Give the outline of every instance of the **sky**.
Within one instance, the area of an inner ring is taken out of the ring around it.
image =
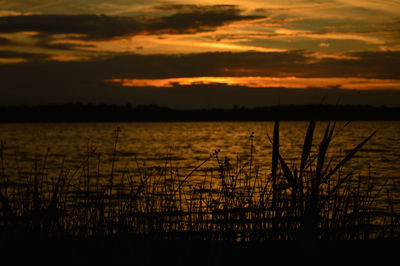
[[[229,108],[236,105],[249,107],[282,104],[317,104],[321,102],[339,104],[400,106],[400,1],[396,0],[229,0],[213,1],[103,0],[0,0],[0,105],[39,104],[57,104],[73,102],[117,104],[156,104],[180,109],[203,108]]]

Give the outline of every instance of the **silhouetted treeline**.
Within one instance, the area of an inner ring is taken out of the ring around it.
[[[248,108],[244,107],[235,107],[231,109],[209,109],[187,110],[177,110],[166,107],[162,107],[155,105],[139,105],[134,107],[129,104],[125,105],[116,105],[94,104],[70,103],[72,104],[52,105],[26,106],[27,105],[0,107],[0,122],[101,122],[124,121],[260,121],[283,120],[293,121],[304,120],[377,120],[400,120],[400,107],[393,107],[353,106],[347,105],[343,106],[323,105],[308,105],[298,106],[294,105],[284,106],[272,106]]]

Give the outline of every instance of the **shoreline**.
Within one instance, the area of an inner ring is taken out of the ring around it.
[[[0,106],[0,123],[11,122],[165,122],[226,121],[307,121],[311,120],[322,121],[400,121],[400,107],[352,106],[343,105],[339,106],[326,105],[270,106],[249,108],[245,107],[237,107],[230,109],[200,109],[186,110],[174,109],[152,105],[139,106],[133,107],[129,105],[124,106],[93,104],[85,104],[78,103],[74,104],[52,105],[24,106]]]

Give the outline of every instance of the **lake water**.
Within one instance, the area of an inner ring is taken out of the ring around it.
[[[184,174],[189,172],[207,158],[216,150],[220,150],[219,157],[222,161],[227,156],[232,162],[238,159],[245,161],[253,156],[261,174],[269,175],[272,148],[267,136],[272,136],[273,122],[149,122],[141,123],[133,122],[128,123],[20,123],[0,124],[0,139],[3,143],[3,163],[8,170],[32,166],[35,157],[43,159],[47,152],[47,167],[56,169],[65,155],[65,168],[72,168],[79,164],[87,155],[89,151],[102,154],[101,159],[105,164],[109,163],[113,153],[115,140],[114,136],[117,126],[121,129],[118,139],[115,156],[115,167],[121,171],[140,168],[149,168],[168,165]],[[345,121],[337,123],[335,136],[329,150],[329,157],[333,157],[336,162],[350,150],[377,129],[376,134],[347,166],[361,176],[371,176],[379,183],[388,182],[392,191],[398,191],[400,187],[400,122],[386,121],[373,121],[363,122],[356,121],[346,125]],[[280,122],[280,153],[290,164],[297,163],[300,157],[308,122]],[[319,143],[328,122],[318,122],[315,133],[313,152],[317,151]],[[200,167],[198,174],[203,170],[208,170],[219,166],[215,158]]]

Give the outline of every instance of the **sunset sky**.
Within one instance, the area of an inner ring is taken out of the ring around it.
[[[246,106],[257,106],[283,104],[318,104],[323,97],[326,103],[357,104],[400,106],[400,1],[394,0],[252,0],[206,1],[116,0],[112,1],[92,0],[0,0],[0,105],[65,103],[69,102],[131,104],[156,104],[177,108],[206,108],[215,107],[230,108],[235,104]]]

